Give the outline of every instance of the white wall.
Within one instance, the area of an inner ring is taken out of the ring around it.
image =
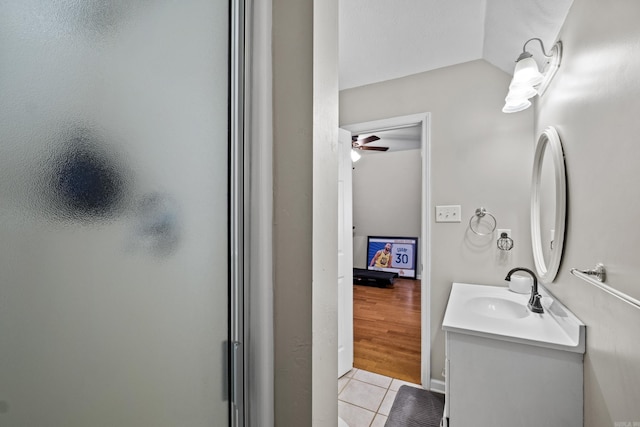
[[[275,426],[334,426],[337,421],[337,133],[338,124],[337,0],[273,0],[273,118],[274,130],[273,173],[274,195],[273,253],[274,259]]]
[[[441,330],[441,324],[451,285],[453,281],[503,285],[506,272],[513,266],[532,267],[532,258],[529,227],[529,190],[533,151],[533,114],[531,110],[509,116],[501,112],[510,76],[482,60],[478,60],[429,72],[340,92],[340,124],[345,125],[424,112],[431,112],[431,147],[432,205],[451,204],[462,204],[462,223],[431,223],[432,270],[428,275],[431,287],[431,370],[433,379],[442,380],[440,373],[444,367],[444,336]],[[500,227],[513,229],[515,247],[511,252],[501,257],[493,238],[479,238],[468,230],[468,220],[479,206],[484,206],[497,217]]]
[[[638,139],[640,132],[640,59],[638,55],[640,2],[627,0],[604,2],[593,0],[575,0],[560,34],[564,49],[562,64],[552,84],[537,105],[536,128],[538,133],[550,124],[557,128],[563,143],[568,181],[568,215],[564,258],[556,281],[548,287],[587,325],[587,351],[585,359],[585,427],[613,426],[617,422],[640,422],[640,341],[637,334],[640,329],[640,311],[569,274],[571,268],[591,268],[598,262],[603,262],[608,270],[607,284],[639,299],[640,254],[640,169],[638,165],[640,154]]]
[[[366,244],[367,236],[391,236],[420,237],[421,233],[420,215],[421,211],[421,172],[422,168],[420,150],[407,150],[383,153],[365,153],[359,161],[353,164],[353,205],[354,245],[353,257],[354,267],[366,269]]]
[[[274,389],[275,411],[275,425],[311,425],[312,389],[312,252],[313,90],[313,0],[273,0],[273,118],[274,128],[273,147],[274,222],[273,230],[274,282],[274,309],[275,385]]]

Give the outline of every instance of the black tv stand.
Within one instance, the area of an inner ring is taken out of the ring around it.
[[[360,285],[364,285],[382,287],[386,287],[393,286],[394,280],[398,277],[398,273],[379,271],[357,268],[353,268],[353,284]]]

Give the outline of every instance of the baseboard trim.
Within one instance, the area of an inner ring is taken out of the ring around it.
[[[444,381],[439,380],[431,379],[430,384],[431,385],[430,390],[438,393],[445,394],[445,385]]]

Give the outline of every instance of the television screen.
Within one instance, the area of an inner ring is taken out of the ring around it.
[[[417,246],[418,238],[408,237],[374,236],[369,236],[367,244],[367,269],[372,270],[391,272],[398,273],[399,277],[416,278]]]

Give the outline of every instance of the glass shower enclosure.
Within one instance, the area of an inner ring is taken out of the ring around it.
[[[0,3],[0,425],[7,427],[155,427],[228,426],[231,422],[229,394],[230,289],[229,195],[230,121],[230,2],[219,0],[7,0]]]

